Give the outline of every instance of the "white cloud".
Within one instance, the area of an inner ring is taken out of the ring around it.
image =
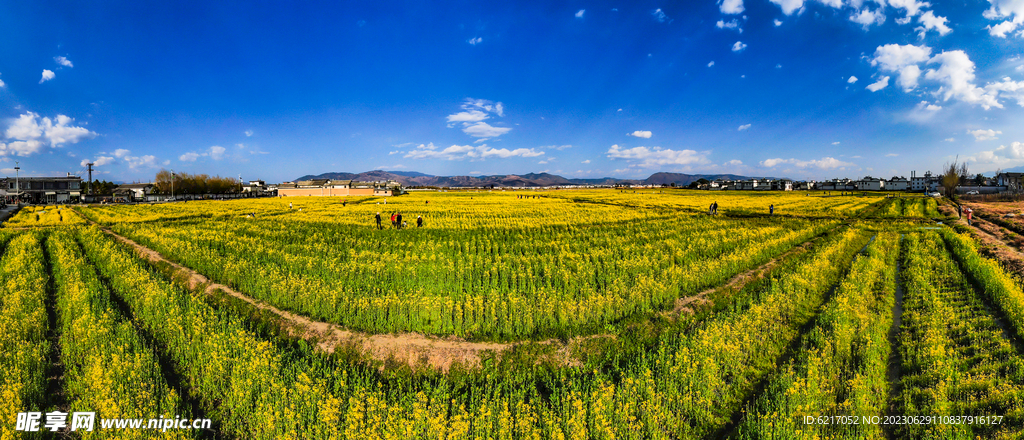
[[[744,32],[737,19],[734,19],[727,22],[723,20],[719,20],[716,24],[716,27],[720,29],[731,29],[736,30],[740,33]]]
[[[37,140],[30,140],[26,141],[20,141],[10,142],[6,144],[0,142],[0,156],[14,155],[15,156],[28,156],[39,152],[43,149],[44,145],[43,143]]]
[[[1008,20],[1001,23],[994,25],[990,25],[985,28],[989,30],[990,35],[1003,38],[1006,38],[1007,34],[1015,30],[1020,24],[1020,23],[1013,21]]]
[[[252,130],[250,129],[251,130],[247,130],[243,133],[247,136],[245,137],[250,137],[254,134]]]
[[[94,138],[97,134],[82,127],[72,125],[75,120],[62,114],[53,119],[46,117],[40,118],[38,114],[31,112],[26,112],[11,122],[4,134],[7,139],[16,141],[6,145],[0,155],[13,154],[21,156],[27,156],[41,151],[44,146],[48,144],[53,147],[59,147],[65,144],[73,144],[85,139]]]
[[[575,15],[576,18],[583,18],[585,11],[585,9],[580,9]]]
[[[912,17],[917,15],[922,8],[931,7],[930,3],[916,0],[888,0],[889,5],[898,9],[905,9],[907,17]]]
[[[653,17],[654,16],[657,21],[663,23],[672,21],[672,19],[665,14],[662,10],[662,9],[659,8],[653,11],[652,12]]]
[[[885,157],[897,157],[900,155],[896,153],[888,153],[890,154],[886,154]]]
[[[195,152],[189,152],[181,155],[179,158],[180,161],[189,162],[194,162],[203,155],[201,155]]]
[[[946,142],[954,142],[957,140],[954,138],[947,138],[943,140]]]
[[[592,162],[588,159],[589,160],[585,160],[580,163],[587,164],[591,163]]]
[[[469,160],[484,160],[491,157],[501,158],[518,157],[536,157],[546,154],[542,151],[537,151],[533,149],[520,148],[514,150],[490,148],[486,145],[474,146],[467,145],[463,146],[457,145],[453,145],[440,151],[431,143],[427,145],[421,145],[404,155],[405,158],[418,159]]]
[[[724,165],[731,166],[738,166],[743,164],[742,161],[734,159],[724,163]]]
[[[833,141],[832,145],[838,145],[841,143],[838,141],[834,142]]]
[[[886,17],[881,8],[877,8],[875,11],[871,11],[866,8],[849,17],[850,20],[863,26],[866,31],[872,24],[876,24],[880,25],[884,23]]]
[[[939,16],[935,16],[932,11],[927,11],[918,18],[922,26],[915,29],[920,32],[920,38],[924,38],[928,30],[934,30],[938,32],[940,36],[944,36],[953,30],[946,25],[948,22],[947,18]]]
[[[648,139],[652,137],[653,133],[650,131],[646,131],[638,130],[631,133],[627,133],[627,135],[635,137]]]
[[[146,155],[139,157],[127,156],[123,159],[129,164],[129,168],[133,169],[145,166],[146,167],[154,168],[158,166],[156,157],[152,155]]]
[[[482,37],[476,37],[468,40],[466,41],[470,44],[475,46],[476,45],[482,42]]]
[[[747,130],[751,127],[751,124],[743,124],[745,125],[741,125],[738,127],[738,131],[742,131]]]
[[[773,3],[780,6],[782,10],[785,15],[792,15],[795,11],[799,10],[803,7],[804,1],[802,0],[769,0]]]
[[[912,17],[907,16],[909,17],[897,18],[895,22],[900,25],[904,25],[908,24],[912,21]]]
[[[975,137],[976,141],[981,141],[992,140],[999,139],[995,136],[1003,133],[1000,131],[989,129],[978,129],[976,130],[968,130],[966,134],[970,134]]]
[[[114,153],[114,156],[118,158],[123,158],[129,155],[130,151],[126,149],[116,149]]]
[[[487,113],[477,110],[470,110],[457,113],[448,116],[447,119],[449,125],[447,126],[452,127],[455,123],[466,122],[473,122],[482,121],[488,119],[489,117]]]
[[[780,20],[776,19],[773,21],[774,25],[774,26],[778,27],[782,25],[784,23]]]
[[[720,0],[720,11],[725,14],[741,14],[744,10],[743,0]]]
[[[833,169],[842,167],[855,166],[855,164],[838,160],[832,157],[823,157],[822,159],[805,161],[791,158],[787,159],[777,158],[765,160],[759,163],[763,167],[772,168],[778,165],[783,164],[791,165],[803,169],[807,168],[828,169]]]
[[[983,151],[973,158],[976,162],[1002,165],[1009,165],[1019,163],[1024,157],[1024,143],[1020,142],[1012,142],[1009,146],[1003,145],[993,150]]]
[[[716,62],[712,61],[707,64],[707,67],[711,67],[715,65],[715,63]]]
[[[503,127],[496,127],[482,121],[490,119],[492,115],[504,117],[504,108],[502,102],[493,102],[488,100],[467,98],[461,106],[463,111],[447,116],[448,128],[454,127],[457,124],[461,124],[463,132],[472,136],[479,138],[492,138],[508,133],[513,128]]]
[[[55,62],[60,65],[66,67],[73,68],[73,63],[65,57],[63,56],[59,56],[54,58]]]
[[[1,80],[0,81],[0,88],[1,88],[5,87],[5,83]]]
[[[876,48],[875,55],[871,61],[871,66],[879,66],[882,71],[894,72],[898,73],[897,84],[905,91],[910,91],[917,87],[921,71],[917,64],[927,61],[931,53],[931,48],[924,46],[889,44]]]
[[[55,76],[54,72],[47,69],[43,69],[41,79],[38,84],[41,84],[46,81],[53,79]]]
[[[505,127],[495,127],[490,125],[485,122],[477,122],[473,124],[468,124],[464,126],[463,131],[471,136],[493,138],[507,133],[513,129]]]
[[[888,82],[890,78],[889,76],[884,76],[876,82],[867,86],[866,89],[867,89],[873,92],[877,92],[879,90],[883,89],[888,86]]]
[[[650,167],[666,165],[682,165],[706,163],[709,152],[699,152],[687,149],[681,150],[663,149],[659,147],[646,147],[642,146],[628,149],[623,149],[616,145],[612,145],[606,153],[608,158],[613,159],[619,159],[632,162],[631,166],[640,167]]]
[[[1018,104],[1024,108],[1024,81],[1018,82],[1014,82],[1008,77],[1004,77],[1001,82],[990,83],[985,86],[985,90],[989,93],[997,94],[1001,94],[1009,98],[1016,99]]]
[[[179,161],[190,162],[194,162],[201,157],[209,157],[214,160],[219,160],[223,159],[226,151],[225,147],[215,145],[210,147],[207,151],[201,153],[195,152],[189,152],[179,156]],[[123,151],[127,154],[127,150],[118,150],[114,153],[117,155]],[[253,154],[259,153],[266,154],[263,152],[254,152]],[[130,160],[126,155],[125,159]]]
[[[738,41],[733,45],[731,50],[734,52],[738,52],[743,50],[747,48],[747,44],[740,42],[742,41]]]
[[[95,167],[102,166],[117,162],[116,161],[115,158],[110,156],[100,156],[95,159],[91,161]],[[81,167],[86,167],[90,161],[87,159],[85,159],[80,162]]]
[[[925,74],[926,79],[937,81],[942,84],[936,94],[942,96],[944,101],[954,98],[967,103],[980,105],[987,110],[992,107],[1003,108],[997,99],[998,91],[987,91],[973,84],[975,65],[963,51],[959,50],[953,51],[945,51],[933,57],[928,61],[928,65],[939,64],[938,69],[929,69]]]
[[[927,101],[922,101],[915,107],[919,110],[932,111],[930,112],[941,110],[943,106],[932,104]]]
[[[1005,38],[1007,33],[1011,32],[1024,23],[1024,1],[1018,0],[988,0],[992,7],[985,11],[983,16],[990,20],[1005,19],[1007,20],[996,25],[987,27],[991,35]],[[1024,30],[1017,35],[1024,36]]]
[[[215,160],[219,160],[223,158],[226,148],[219,146],[212,146],[209,153],[210,157]]]
[[[850,84],[856,83],[858,80],[858,78],[854,76],[850,76],[847,82]]]

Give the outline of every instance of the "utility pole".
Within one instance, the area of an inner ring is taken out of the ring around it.
[[[94,164],[95,163],[89,163],[87,164],[88,168],[88,173],[89,179],[88,183],[87,192],[90,196],[92,193],[91,189],[92,179],[92,173],[93,169],[92,168]]]
[[[242,195],[243,189],[242,176],[243,175],[239,174],[239,184],[240,182],[239,191],[239,197],[243,196]]]
[[[21,190],[20,189],[20,162],[16,160],[16,168],[15,166],[16,174],[16,206],[20,207]]]
[[[176,179],[176,175],[172,170],[171,193],[171,199],[173,202],[174,198],[174,182]]]

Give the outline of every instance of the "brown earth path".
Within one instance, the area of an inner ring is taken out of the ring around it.
[[[971,232],[978,243],[982,245],[982,251],[998,260],[1007,268],[1020,275],[1024,276],[1024,254],[1017,248],[1010,244],[1015,241],[1006,236],[1003,228],[975,215],[972,219]],[[951,206],[951,201],[939,205],[940,213],[951,217],[957,215],[955,206]],[[967,225],[966,217],[953,220],[954,224]]]
[[[374,359],[381,361],[397,361],[413,368],[424,366],[446,372],[456,363],[469,367],[479,366],[485,352],[501,352],[519,345],[531,344],[554,345],[553,361],[565,365],[581,365],[572,353],[574,347],[587,340],[599,338],[615,338],[615,334],[601,334],[574,337],[567,342],[553,339],[538,342],[530,341],[507,343],[466,341],[454,336],[443,338],[431,337],[419,333],[373,334],[352,331],[336,324],[312,320],[307,317],[283,310],[239,292],[226,285],[213,282],[205,276],[187,267],[169,260],[159,253],[81,215],[90,223],[117,240],[130,246],[142,257],[155,264],[168,265],[187,280],[188,287],[192,290],[202,289],[204,293],[211,294],[218,291],[243,301],[258,309],[270,312],[281,318],[282,327],[290,335],[317,342],[319,349],[331,354],[338,346],[354,346]],[[687,305],[697,302],[707,302],[707,297],[710,293],[720,289],[740,288],[751,280],[761,277],[782,260],[800,249],[809,246],[816,237],[798,245],[761,266],[736,275],[722,285],[676,301],[675,309],[669,312],[673,318],[683,313],[694,313]]]

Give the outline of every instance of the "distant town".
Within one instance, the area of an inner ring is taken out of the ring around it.
[[[926,172],[920,175],[912,171],[911,177],[895,176],[888,179],[868,176],[859,179],[839,178],[824,181],[742,177],[708,179],[706,175],[658,173],[643,181],[606,178],[575,182],[558,176],[543,174],[493,176],[489,178],[457,176],[435,181],[448,185],[423,185],[407,176],[427,176],[419,173],[392,174],[388,172],[375,171],[356,175],[341,173],[333,174],[348,176],[376,175],[390,178],[378,180],[358,180],[350,178],[314,178],[269,184],[262,180],[244,181],[218,177],[179,175],[164,172],[154,182],[120,184],[98,181],[90,181],[69,173],[62,177],[0,177],[0,199],[6,204],[14,204],[18,196],[25,203],[79,203],[114,202],[127,203],[216,198],[322,196],[340,197],[349,196],[391,196],[413,191],[459,189],[490,189],[513,190],[591,188],[685,188],[713,191],[842,191],[943,192],[941,175]],[[1021,191],[1024,186],[1024,172],[1000,172],[992,178],[978,174],[973,177],[961,177],[956,193],[989,194]]]

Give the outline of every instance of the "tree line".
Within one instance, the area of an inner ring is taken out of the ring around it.
[[[240,191],[240,185],[238,180],[234,178],[217,176],[211,176],[204,174],[174,173],[173,178],[171,171],[162,170],[156,174],[154,182],[154,192],[158,194],[171,194],[173,181],[173,194],[219,194],[236,193]]]

